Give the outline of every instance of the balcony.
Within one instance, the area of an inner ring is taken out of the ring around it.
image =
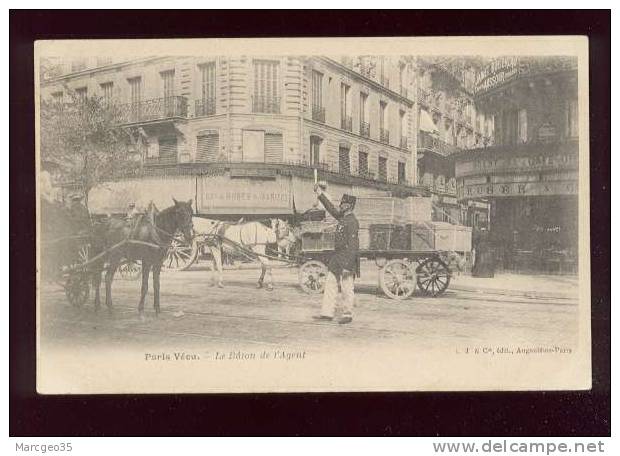
[[[312,108],[312,119],[319,122],[324,123],[325,123],[325,108],[322,106],[313,105]]]
[[[175,96],[171,97],[146,100],[141,102],[118,105],[118,116],[121,123],[136,123],[145,122],[175,118],[187,118],[187,98],[180,96]]]
[[[341,129],[351,132],[352,130],[352,116],[348,116],[346,115],[341,118]]]
[[[252,96],[252,112],[257,113],[280,114],[280,97],[260,97]]]
[[[380,128],[380,139],[379,137],[380,142],[385,144],[389,144],[389,130],[382,128]]]
[[[369,138],[370,136],[370,125],[369,123],[364,121],[360,121],[360,135],[363,137]]]
[[[203,99],[201,100],[196,100],[195,105],[195,117],[204,116],[211,116],[216,114],[216,99]]]
[[[400,148],[404,149],[408,149],[408,138],[405,136],[401,136],[400,141]]]
[[[453,145],[447,143],[424,131],[420,131],[418,137],[418,149],[423,150],[430,151],[439,155],[448,156],[460,150],[459,148]]]

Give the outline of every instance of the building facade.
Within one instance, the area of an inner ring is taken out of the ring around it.
[[[575,272],[577,263],[578,217],[578,165],[579,159],[578,140],[577,65],[576,59],[559,57],[533,58],[511,58],[496,59],[478,76],[476,91],[476,104],[478,109],[494,120],[493,141],[485,147],[462,151],[455,155],[455,171],[460,199],[469,204],[485,200],[491,202],[490,231],[495,245],[498,264],[506,269]]]
[[[315,176],[330,183],[334,198],[345,191],[357,194],[422,194],[426,190],[417,184],[417,134],[415,104],[409,97],[414,91],[409,65],[401,59],[375,56],[336,58],[313,56],[223,56],[219,57],[156,57],[115,63],[109,59],[91,59],[66,63],[41,82],[43,97],[59,101],[96,95],[117,108],[120,123],[136,132],[140,139],[136,154],[142,165],[137,174],[120,178],[92,191],[88,201],[94,210],[119,212],[130,202],[146,203],[151,200],[164,207],[172,196],[194,198],[198,213],[232,215],[255,213],[281,215],[308,208],[313,203],[312,188]]]

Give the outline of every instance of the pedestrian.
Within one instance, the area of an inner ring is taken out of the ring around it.
[[[355,275],[359,275],[359,240],[358,235],[359,223],[353,212],[357,199],[353,196],[344,194],[340,202],[339,208],[335,207],[323,191],[320,185],[315,184],[315,190],[322,205],[338,222],[335,234],[335,249],[328,263],[328,270],[320,314],[313,317],[315,320],[330,321],[334,319],[337,307],[341,307],[341,315],[337,323],[346,324],[352,321],[352,313],[354,305],[354,281]]]
[[[72,195],[70,199],[71,201],[69,209],[70,215],[73,222],[78,232],[87,232],[90,230],[91,226],[90,214],[87,208],[83,203],[83,196],[77,193]]]
[[[472,277],[490,278],[494,277],[495,269],[495,261],[490,234],[486,227],[481,227],[474,239],[473,242],[475,250],[475,258],[472,270]]]

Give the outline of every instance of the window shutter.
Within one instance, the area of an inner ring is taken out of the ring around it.
[[[279,163],[283,162],[283,139],[281,134],[266,133],[264,139],[265,137],[265,162]]]
[[[176,163],[177,157],[177,141],[175,137],[169,137],[167,138],[161,138],[159,141],[159,159],[160,163],[165,164],[171,164]]]
[[[201,135],[197,137],[197,155],[196,160],[202,162],[213,162],[217,161],[217,157],[219,149],[219,134],[216,132],[212,132]]]
[[[350,174],[350,158],[349,149],[341,146],[339,149],[339,172],[342,174]]]

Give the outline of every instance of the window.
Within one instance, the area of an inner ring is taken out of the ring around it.
[[[378,179],[382,181],[387,181],[387,158],[385,157],[381,157],[381,155],[378,159]]]
[[[253,112],[268,113],[280,113],[279,83],[279,62],[275,61],[254,61],[254,79]]]
[[[78,59],[80,60],[76,60],[71,63],[71,71],[74,72],[82,71],[82,70],[86,69],[87,63],[85,59]]]
[[[368,94],[361,92],[360,95],[360,135],[365,137],[369,137],[369,128],[367,107]]]
[[[130,96],[131,104],[130,121],[136,121],[140,119],[141,101],[141,93],[142,81],[141,77],[136,77],[128,80],[130,88]]]
[[[87,98],[87,87],[83,87],[75,89],[75,93],[78,101],[81,102],[85,102]]]
[[[200,66],[201,80],[201,96],[200,100],[197,100],[196,115],[199,116],[214,115],[216,111],[216,107],[215,103],[216,99],[216,69],[215,62],[211,62]]]
[[[518,111],[518,118],[519,140],[520,143],[525,143],[528,141],[527,120],[527,112],[524,108]]]
[[[62,91],[56,91],[58,92],[54,92],[51,94],[52,100],[53,102],[58,103],[62,103],[64,98],[64,92]]]
[[[347,84],[341,83],[341,93],[340,97],[341,107],[341,129],[348,131],[352,131],[352,120],[350,114],[350,103],[349,98],[350,88]]]
[[[265,133],[264,139],[265,143],[264,146],[265,162],[272,163],[283,163],[283,138],[282,134],[278,133]]]
[[[166,164],[172,164],[176,163],[177,159],[177,139],[174,135],[169,137],[161,137],[158,142],[159,144],[159,163]]]
[[[216,130],[212,130],[203,132],[197,136],[197,148],[196,161],[203,162],[213,162],[217,161],[219,152],[219,132]]]
[[[102,56],[104,57],[97,57],[96,62],[97,60],[97,66],[99,67],[109,65],[112,63],[112,58],[107,56]]]
[[[312,119],[318,121],[325,122],[325,110],[323,106],[323,90],[322,86],[323,82],[323,74],[313,69],[312,74]]]
[[[108,105],[111,104],[113,97],[113,82],[108,82],[100,85],[101,89],[102,96],[104,104]]]
[[[363,151],[359,151],[358,158],[358,174],[362,176],[368,175],[369,170],[368,167],[368,153]]]
[[[322,140],[319,136],[310,136],[310,165],[320,165],[320,151]]]
[[[405,66],[403,65],[399,65],[399,82],[400,92],[401,96],[407,97],[406,83],[405,78]]]
[[[387,112],[388,114],[387,106],[387,102],[382,101],[380,104],[379,122],[380,122],[379,126],[380,134],[380,141],[385,143],[389,143],[388,120]]]
[[[568,101],[567,112],[567,123],[568,137],[573,138],[577,138],[579,133],[578,112],[578,102],[576,99]]]
[[[401,110],[400,112],[399,110],[399,129],[400,143],[400,147],[405,149],[408,147],[407,140],[407,133],[406,116],[406,112]]]
[[[339,173],[344,174],[350,174],[350,159],[349,148],[345,146],[339,146]]]
[[[406,166],[405,162],[398,161],[398,183],[401,184],[405,184],[406,182]]]
[[[175,108],[174,91],[175,93],[174,84],[174,77],[175,73],[174,70],[165,71],[160,73],[162,81],[165,116],[173,116]]]

